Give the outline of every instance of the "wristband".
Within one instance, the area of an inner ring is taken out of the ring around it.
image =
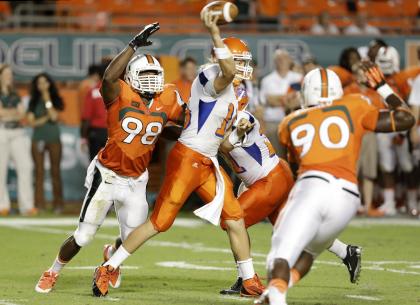
[[[235,147],[239,145],[240,139],[237,133],[237,129],[233,130],[229,136],[228,140],[231,145]]]
[[[51,101],[47,101],[46,103],[45,101],[45,106],[48,110],[49,109],[53,107],[53,105]]]
[[[136,51],[138,47],[135,42],[134,39],[130,41],[128,45],[135,51]]]
[[[232,55],[229,49],[225,47],[221,48],[217,48],[215,47],[213,48],[215,55],[215,57],[220,60],[221,59],[226,59],[232,57]]]
[[[377,88],[376,90],[381,97],[385,100],[390,96],[390,95],[395,94],[391,87],[387,84],[385,82],[385,84]]]

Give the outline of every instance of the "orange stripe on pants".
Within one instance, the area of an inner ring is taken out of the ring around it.
[[[284,160],[280,160],[279,164],[264,178],[257,181],[253,184],[244,192],[238,198],[241,206],[244,212],[244,219],[246,227],[252,226],[268,217],[271,223],[274,225],[278,215],[283,206],[294,183],[293,175],[288,165]]]
[[[173,223],[178,213],[191,193],[195,191],[204,202],[209,202],[214,198],[216,191],[216,176],[214,166],[210,159],[178,142],[177,142],[168,157],[166,174],[152,214],[150,219],[156,230],[162,232],[167,230]],[[222,219],[230,219],[237,220],[243,218],[243,213],[238,201],[233,194],[233,190],[232,183],[226,173],[222,171],[225,182],[225,195],[224,204],[222,212]]]

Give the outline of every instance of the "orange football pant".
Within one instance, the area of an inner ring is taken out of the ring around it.
[[[293,174],[288,165],[284,160],[280,159],[279,164],[265,177],[255,182],[244,192],[240,195],[238,199],[243,210],[245,225],[247,228],[263,220],[268,217],[271,223],[274,225],[278,215],[286,202],[290,191],[294,184]]]
[[[216,175],[214,165],[210,159],[191,149],[179,142],[177,142],[169,154],[166,169],[166,174],[152,214],[150,219],[156,230],[160,232],[168,230],[173,223],[179,211],[191,193],[195,191],[204,202],[208,202],[212,201],[216,193]],[[221,218],[224,220],[238,220],[244,217],[239,202],[233,194],[233,186],[231,181],[227,174],[221,169],[225,184],[225,192],[224,203]]]

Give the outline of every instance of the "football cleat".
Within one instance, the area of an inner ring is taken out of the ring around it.
[[[55,285],[59,275],[58,273],[48,270],[43,273],[40,278],[36,286],[35,287],[35,291],[41,293],[49,293]]]
[[[112,271],[110,277],[110,281],[109,283],[112,288],[119,288],[121,283],[121,271],[120,266]],[[107,262],[110,258],[109,252],[113,247],[113,245],[107,244],[104,246],[103,254],[104,262]]]
[[[254,277],[243,281],[242,286],[240,291],[240,295],[243,297],[256,297],[262,294],[265,289],[265,288],[261,282],[257,274],[255,274]]]
[[[95,270],[92,287],[92,291],[94,296],[99,297],[106,296],[108,292],[108,287],[111,275],[111,271],[108,270],[108,266],[100,266],[95,269]]]
[[[351,283],[357,283],[358,280],[360,275],[361,267],[361,258],[362,248],[357,246],[348,245],[347,248],[347,254],[343,261],[347,268],[350,276],[350,279]]]
[[[224,289],[220,291],[220,294],[227,295],[240,294],[241,289],[242,287],[242,283],[243,281],[241,277],[238,277],[236,281],[230,288]]]

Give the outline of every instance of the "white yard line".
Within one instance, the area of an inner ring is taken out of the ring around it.
[[[380,301],[383,299],[376,297],[369,296],[357,295],[344,295],[348,298],[364,300],[371,301]]]
[[[97,266],[66,266],[66,271],[67,269],[76,270],[95,270],[96,267],[97,269]],[[141,267],[137,266],[129,266],[123,265],[122,264],[121,269],[126,270],[137,270]]]
[[[0,226],[64,226],[77,226],[78,222],[78,217],[42,218],[30,218],[14,217],[9,218],[4,218],[0,219]],[[174,223],[174,226],[190,228],[194,228],[202,226],[205,223],[202,221],[197,219],[183,218],[177,218]],[[118,222],[116,218],[106,218],[103,227],[114,227],[118,226]]]
[[[0,299],[0,305],[21,305],[18,303],[14,303],[17,301],[21,302],[25,302],[28,300],[22,299],[22,300]]]
[[[227,267],[219,267],[203,265],[199,265],[188,263],[184,261],[165,261],[161,262],[157,262],[156,264],[157,266],[173,268],[185,269],[194,270],[206,270],[225,271],[229,271],[234,270],[237,268]]]

